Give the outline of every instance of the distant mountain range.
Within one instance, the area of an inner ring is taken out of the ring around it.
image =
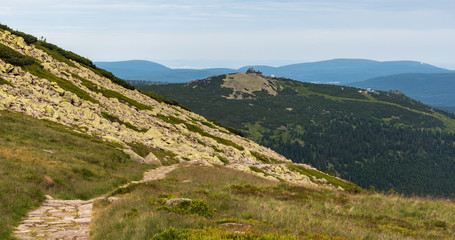
[[[246,66],[238,69],[222,68],[200,69],[172,69],[157,63],[147,61],[137,60],[117,62],[94,62],[98,66],[112,72],[116,75],[127,80],[140,80],[156,82],[179,83],[187,82],[198,79],[203,79],[215,75],[225,74],[239,72],[244,72],[250,67],[262,72],[266,75],[289,78],[304,82],[321,83],[344,84],[363,81],[372,78],[390,75],[406,73],[449,73],[453,71],[414,61],[391,61],[383,62],[361,59],[336,59],[325,61],[295,64],[278,67],[255,65],[257,66]]]
[[[408,96],[427,104],[439,107],[447,111],[452,112],[455,110],[455,73],[436,73],[432,74],[424,73],[411,73],[407,74],[400,74],[373,78],[365,81],[348,84],[348,85],[363,88],[370,88],[378,90],[386,90],[396,89],[400,90]]]
[[[172,69],[160,64],[153,62],[141,60],[133,60],[129,61],[109,62],[96,62],[95,64],[99,67],[103,68],[126,80],[138,80],[155,82],[178,83],[182,83],[192,81],[192,80],[206,78],[215,75],[237,72],[238,70],[234,69],[224,68],[198,69]]]

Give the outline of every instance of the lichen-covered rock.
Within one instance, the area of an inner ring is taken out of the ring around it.
[[[187,198],[172,198],[174,199],[169,199],[165,202],[165,206],[170,207],[180,204],[183,201],[192,201],[191,199]]]
[[[156,164],[161,165],[161,163],[159,159],[152,153],[149,153],[144,159],[145,163],[150,164]]]
[[[71,66],[63,62],[58,61],[48,54],[32,45],[26,44],[23,39],[6,31],[0,31],[0,43],[5,45],[21,53],[37,59],[45,70],[66,82],[65,86],[61,86],[57,83],[41,78],[12,65],[0,60],[0,77],[9,81],[12,85],[0,85],[0,108],[23,113],[41,119],[45,119],[73,127],[75,131],[98,137],[109,142],[117,143],[134,160],[140,163],[159,163],[158,158],[151,153],[145,158],[141,157],[130,148],[129,144],[139,143],[150,149],[161,149],[169,153],[176,160],[187,160],[209,166],[216,165],[223,165],[270,179],[280,179],[298,184],[316,185],[306,176],[289,170],[286,165],[292,162],[270,149],[259,145],[251,141],[233,134],[219,126],[207,126],[202,123],[208,121],[203,117],[176,106],[171,106],[165,103],[157,101],[135,90],[126,89],[99,75],[78,63],[73,61]],[[281,164],[271,164],[261,167],[264,173],[252,172],[249,166],[258,166],[262,163],[251,153],[256,152],[277,160]],[[224,86],[233,88],[241,92],[250,90],[241,89],[236,84],[235,78]],[[205,132],[204,134],[189,128],[187,124],[193,125]],[[270,83],[265,80],[259,83],[261,87]],[[274,94],[276,89],[269,87],[269,94]],[[115,92],[123,96],[119,98],[110,92]],[[79,91],[84,91],[87,95],[82,96]],[[252,88],[258,84],[251,82]],[[93,99],[88,101],[87,96]],[[86,81],[91,82],[88,86]]]

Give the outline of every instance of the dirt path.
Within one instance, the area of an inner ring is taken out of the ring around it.
[[[28,214],[27,219],[22,221],[13,234],[19,239],[48,239],[81,240],[90,239],[89,232],[93,203],[97,200],[105,198],[105,197],[94,198],[86,201],[80,200],[57,200],[47,195],[46,199],[42,206]],[[130,183],[139,183],[151,181],[164,178],[166,174],[174,170],[178,165],[165,166],[150,170],[144,174],[144,178],[139,181],[134,181]],[[128,184],[122,187],[128,186]]]

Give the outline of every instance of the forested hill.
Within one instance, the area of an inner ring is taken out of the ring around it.
[[[350,84],[350,86],[383,90],[398,89],[402,91],[407,95],[413,98],[430,105],[439,107],[441,106],[446,107],[455,106],[455,73],[416,73],[410,74],[402,74],[379,77],[360,82]]]
[[[399,92],[360,92],[361,89],[331,85],[322,85],[298,82],[289,79],[265,77],[259,74],[248,74],[238,73],[218,76],[185,84],[138,86],[141,90],[150,91],[175,99],[196,112],[225,125],[242,130],[247,137],[273,149],[297,162],[309,163],[315,167],[341,176],[365,187],[373,186],[378,189],[387,191],[391,189],[407,194],[442,196],[455,196],[455,134],[455,120],[444,114],[406,96]]]

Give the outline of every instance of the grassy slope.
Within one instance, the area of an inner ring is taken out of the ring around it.
[[[307,239],[400,239],[408,237],[414,239],[450,239],[455,232],[455,205],[450,201],[413,198],[406,198],[394,195],[387,196],[375,193],[354,194],[325,190],[316,190],[274,182],[222,167],[210,167],[191,166],[180,168],[169,174],[168,178],[137,186],[129,192],[122,195],[123,199],[111,204],[106,201],[100,201],[95,204],[95,222],[91,232],[94,239],[169,239],[176,236],[181,236],[176,239],[256,239],[261,236],[261,239]],[[197,208],[192,214],[178,213],[162,207],[164,200],[169,197],[184,197],[194,199],[201,199],[204,207]],[[234,231],[247,232],[246,234],[235,234]]]
[[[152,167],[148,165],[139,165],[122,152],[116,149],[115,145],[104,143],[88,136],[75,134],[65,126],[15,113],[0,110],[0,239],[7,239],[14,227],[27,212],[36,207],[44,200],[44,195],[47,194],[60,199],[88,199],[105,193],[118,186],[134,179],[140,179],[144,171]],[[48,149],[54,153],[46,152]]]
[[[448,196],[455,191],[450,183],[455,177],[454,171],[455,151],[453,143],[455,139],[455,120],[446,115],[435,111],[431,108],[406,96],[386,93],[364,95],[354,88],[304,83],[283,79],[277,79],[277,85],[282,87],[277,96],[271,96],[261,92],[256,92],[256,99],[230,100],[221,97],[230,95],[233,90],[220,87],[225,76],[217,76],[210,79],[183,84],[137,86],[144,91],[154,91],[167,97],[173,98],[209,119],[214,119],[222,124],[243,130],[248,138],[273,149],[295,161],[308,163],[321,170],[336,172],[343,177],[367,188],[372,185],[386,191],[391,188],[407,194],[424,194]]]

